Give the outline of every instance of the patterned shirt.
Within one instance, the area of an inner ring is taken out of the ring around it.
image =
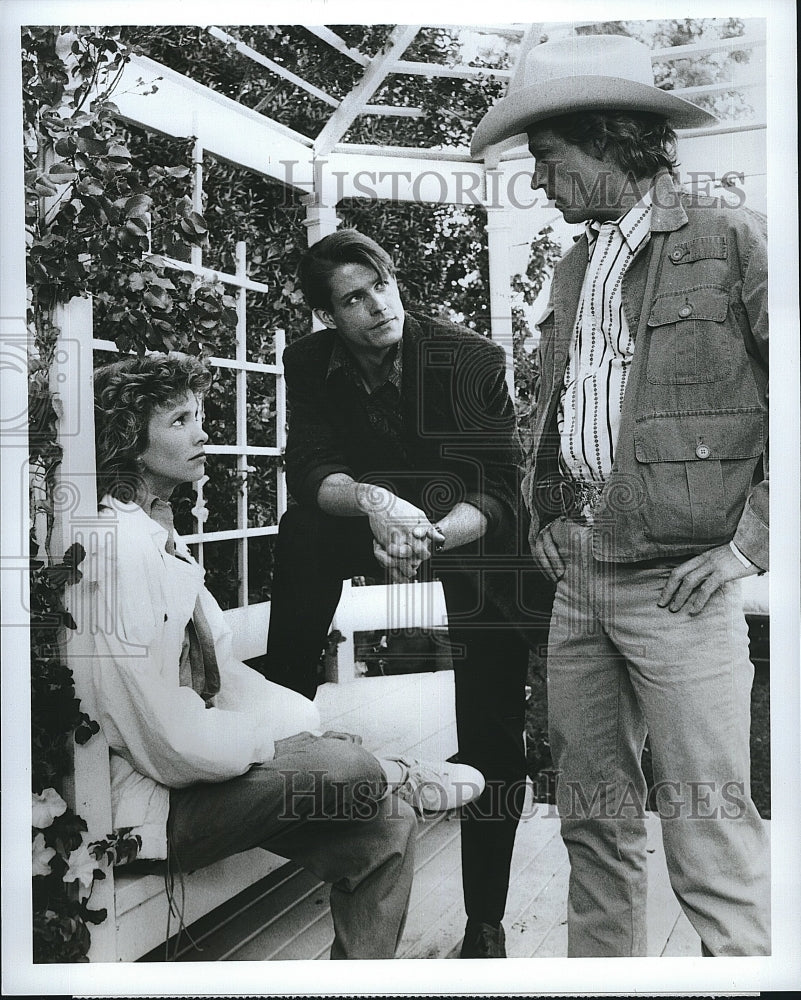
[[[651,196],[650,192],[618,220],[604,223],[592,222],[586,224],[589,248],[589,261],[584,280],[557,419],[561,443],[560,466],[567,477],[589,486],[582,492],[580,504],[586,517],[591,518],[591,509],[612,469],[623,400],[635,345],[623,308],[622,283],[625,272],[650,238]]]
[[[396,345],[392,365],[385,380],[371,391],[367,388],[351,354],[338,337],[332,351],[327,373],[328,378],[339,374],[347,379],[355,390],[371,427],[395,447],[404,459],[408,459],[405,442],[401,402],[402,362],[402,340]]]

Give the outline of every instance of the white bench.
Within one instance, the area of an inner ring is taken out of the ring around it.
[[[92,941],[89,956],[91,961],[134,961],[166,940],[169,906],[163,875],[128,871],[123,867],[107,873],[106,879],[95,884],[91,905],[108,909],[106,921],[90,928]],[[345,638],[338,646],[338,661],[330,666],[328,680],[344,682],[357,677],[354,660],[355,632],[378,628],[446,628],[447,619],[441,584],[402,584],[390,586],[354,587],[346,580],[333,625]],[[174,895],[179,906],[183,905],[183,921],[187,926],[286,863],[284,858],[259,849],[228,858],[184,877],[184,897],[176,879]],[[90,839],[100,839],[112,829],[108,745],[100,732],[84,746],[75,746],[73,799],[77,810],[88,822]],[[224,612],[232,629],[234,655],[244,661],[263,654],[269,622],[269,602]],[[92,715],[91,689],[81,674],[80,645],[71,644],[73,651],[71,660],[77,691],[85,711]],[[455,750],[455,734],[447,733],[447,756]],[[178,920],[170,919],[171,934],[178,929]],[[341,712],[343,698],[338,698],[336,711]]]
[[[355,636],[357,632],[380,629],[392,632],[407,629],[422,629],[445,632],[447,628],[447,610],[442,585],[438,582],[417,582],[369,586],[353,586],[350,579],[344,581],[342,595],[331,626],[332,630],[340,632],[343,640],[337,645],[336,654],[326,659],[326,680],[345,684],[358,677],[355,656]]]
[[[165,940],[169,908],[163,874],[126,873],[124,867],[106,873],[105,880],[95,883],[91,906],[107,908],[107,920],[90,928],[92,941],[89,956],[91,961],[131,961],[146,953]],[[285,863],[285,859],[259,849],[229,858],[184,877],[184,923],[188,925]],[[112,828],[108,747],[101,731],[84,746],[75,746],[73,789],[75,808],[86,819],[91,840],[108,835]],[[263,653],[269,618],[269,603],[226,611],[233,631],[235,655],[241,660]],[[80,647],[72,645],[70,661],[82,706],[91,716],[93,708],[91,692],[81,672]],[[176,902],[181,905],[181,891],[176,881]],[[178,922],[173,917],[170,932],[177,930]]]

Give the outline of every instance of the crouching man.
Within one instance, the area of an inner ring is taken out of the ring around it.
[[[208,371],[196,359],[167,355],[122,359],[95,374],[95,421],[101,536],[83,566],[84,608],[95,636],[92,676],[98,718],[111,750],[112,807],[115,828],[129,828],[141,837],[140,859],[165,859],[177,875],[258,846],[294,860],[332,884],[330,902],[335,934],[331,958],[393,958],[403,930],[414,869],[415,810],[456,806],[482,791],[482,776],[474,769],[435,768],[404,760],[378,760],[348,734],[319,734],[320,716],[311,700],[270,682],[233,657],[231,637],[220,608],[204,586],[204,573],[173,529],[170,497],[176,486],[203,476],[207,436],[200,421],[200,401],[211,380]]]
[[[526,763],[523,736],[528,648],[544,641],[551,594],[550,584],[519,551],[519,450],[513,406],[506,388],[506,356],[500,345],[452,323],[405,313],[392,258],[379,244],[354,229],[342,229],[313,244],[301,261],[298,275],[307,302],[325,328],[291,342],[284,354],[290,420],[286,456],[287,484],[297,503],[282,519],[278,539],[265,673],[270,679],[313,697],[317,682],[315,669],[341,594],[343,578],[363,574],[398,582],[437,576],[445,592],[454,665],[455,707],[460,761],[478,768],[486,779],[486,792],[465,810],[461,831],[462,875],[467,921],[460,958],[505,958],[503,925],[514,840],[525,796]]]

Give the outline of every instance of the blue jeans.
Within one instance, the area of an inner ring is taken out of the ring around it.
[[[640,760],[646,735],[650,735],[656,794],[671,885],[687,916],[711,955],[769,955],[769,838],[750,796],[750,693],[753,676],[738,580],[718,590],[697,617],[656,606],[670,566],[596,562],[591,553],[591,528],[565,521],[556,524],[567,569],[557,588],[549,642],[548,687],[551,749],[558,774],[557,801],[571,866],[568,905],[568,952],[569,956],[646,955],[646,865],[644,811],[646,787]]]
[[[335,934],[331,959],[372,959],[393,958],[403,932],[413,877],[417,823],[413,809],[396,795],[387,795],[385,777],[377,760],[361,747],[336,739],[308,736],[303,746],[284,752],[279,742],[275,758],[233,779],[218,783],[203,783],[171,791],[168,833],[172,860],[184,873],[258,846],[300,863],[323,880],[332,883],[330,902]]]

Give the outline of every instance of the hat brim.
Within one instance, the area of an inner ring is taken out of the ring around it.
[[[610,110],[650,112],[664,116],[677,128],[705,127],[719,122],[715,116],[699,107],[662,89],[628,79],[603,76],[572,76],[541,84],[525,87],[502,98],[480,120],[471,142],[471,155],[477,158],[490,146],[512,137],[525,144],[527,128],[548,118],[579,111],[601,111]]]

